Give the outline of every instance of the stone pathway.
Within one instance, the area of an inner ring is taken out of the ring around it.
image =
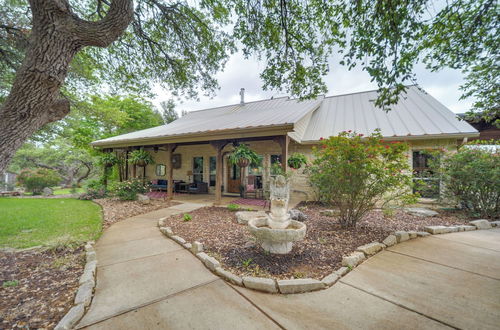
[[[80,322],[78,328],[103,329],[346,329],[423,329],[446,328],[473,329],[497,329],[500,322],[500,229],[464,232],[421,238],[399,244],[371,258],[342,279],[330,289],[299,295],[269,295],[230,285],[212,274],[190,253],[160,233],[156,226],[158,218],[194,210],[204,204],[186,203],[131,218],[115,224],[106,230],[96,245],[98,264],[96,293],[89,311]]]

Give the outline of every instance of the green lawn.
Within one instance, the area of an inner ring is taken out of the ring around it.
[[[54,195],[72,194],[71,189],[72,188],[54,188],[53,193],[54,191]],[[84,189],[82,188],[76,188],[76,193],[83,193],[84,191]]]
[[[92,240],[96,239],[101,232],[102,214],[100,206],[90,201],[71,199],[38,199],[16,198],[0,198],[0,247],[25,248],[40,245],[47,246]]]

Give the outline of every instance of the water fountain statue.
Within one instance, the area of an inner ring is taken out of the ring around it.
[[[306,232],[306,224],[295,220],[291,220],[288,210],[288,206],[290,190],[290,183],[284,176],[279,175],[271,179],[270,190],[271,209],[269,214],[265,217],[262,216],[253,218],[248,221],[249,230],[253,236],[255,236],[257,241],[264,250],[274,254],[287,254],[292,250],[293,242],[304,239]]]

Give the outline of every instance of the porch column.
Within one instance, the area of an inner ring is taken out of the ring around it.
[[[216,173],[215,196],[215,200],[214,205],[221,205],[222,193],[223,168],[223,153],[222,151],[228,142],[226,141],[213,141],[209,142],[216,151]]]
[[[288,135],[283,135],[285,136],[280,136],[275,139],[276,142],[280,145],[281,149],[281,156],[282,168],[285,173],[287,172],[287,171],[288,149],[290,140]]]
[[[166,145],[167,149],[168,159],[167,158],[168,170],[168,174],[167,195],[167,200],[169,201],[173,199],[174,190],[173,189],[174,182],[173,181],[173,162],[172,164],[173,153],[176,149],[176,145],[174,144],[168,144]]]

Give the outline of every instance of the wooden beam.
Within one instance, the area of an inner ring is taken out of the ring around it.
[[[276,137],[275,142],[276,142],[280,145],[281,149],[281,156],[282,168],[285,173],[287,172],[287,168],[288,152],[290,139],[288,135],[284,135],[282,136]]]
[[[214,204],[219,206],[222,202],[222,191],[223,169],[223,154],[222,149],[230,142],[226,140],[219,141],[215,141],[209,142],[216,151],[216,175],[215,196],[215,200]]]
[[[167,149],[168,159],[167,158],[168,170],[168,174],[167,195],[167,200],[169,201],[173,199],[174,190],[173,187],[174,184],[173,179],[173,172],[172,155],[176,148],[176,144],[168,144],[166,145]]]

